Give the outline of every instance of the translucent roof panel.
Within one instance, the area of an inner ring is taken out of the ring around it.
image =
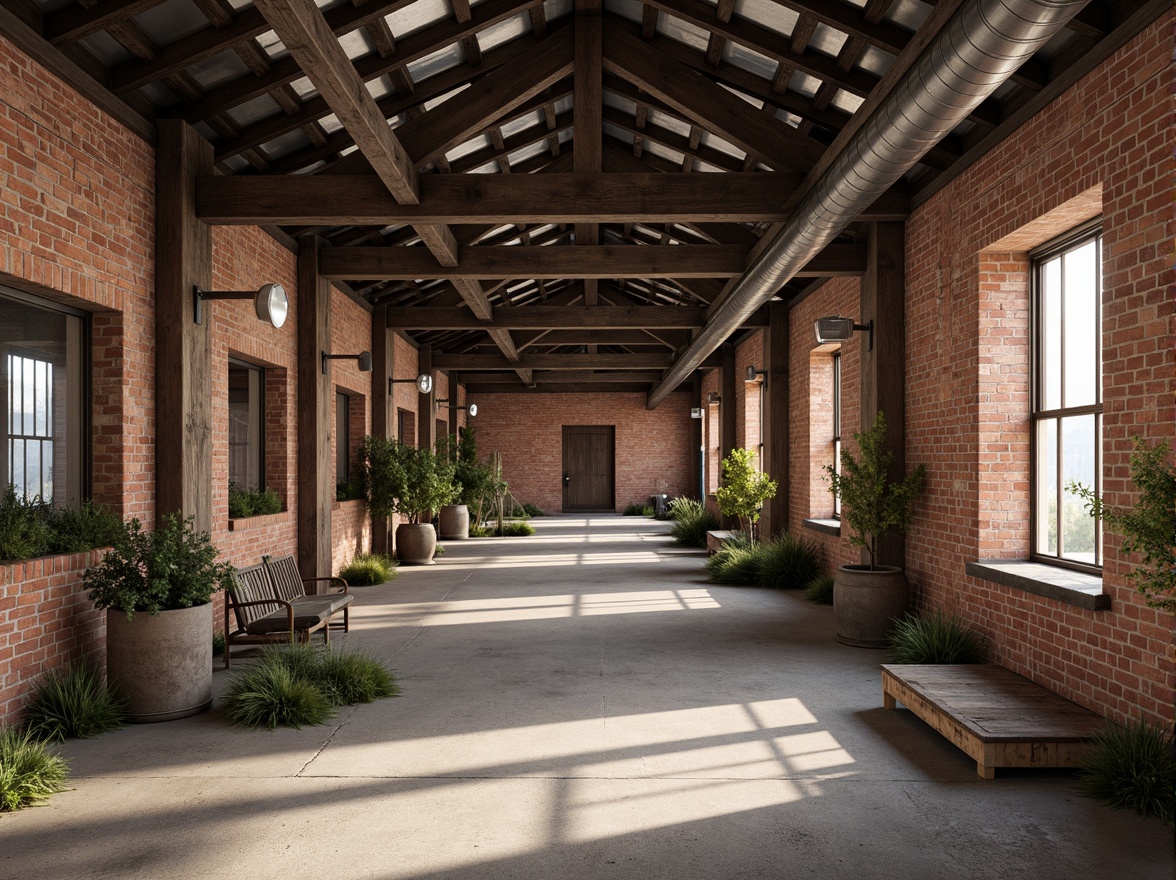
[[[705,50],[709,42],[710,32],[683,20],[667,14],[662,14],[658,21],[658,33],[666,36],[677,42],[699,50]]]
[[[739,18],[750,19],[762,27],[782,35],[790,37],[799,17],[795,11],[771,0],[737,0],[734,15]]]
[[[464,52],[459,44],[452,44],[407,65],[407,69],[415,81],[419,82],[464,63]]]
[[[524,13],[507,19],[497,24],[482,30],[477,35],[478,44],[483,52],[488,52],[500,46],[517,39],[531,32],[530,17]]]
[[[399,39],[433,25],[452,18],[452,8],[447,0],[417,0],[409,5],[394,11],[385,17],[386,21],[395,37]]]
[[[724,45],[721,59],[726,63],[732,64],[763,79],[770,80],[774,77],[778,64],[775,60],[759,53],[731,40],[727,40]]]

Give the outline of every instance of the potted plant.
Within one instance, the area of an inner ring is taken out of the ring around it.
[[[913,502],[926,472],[922,464],[900,481],[891,479],[890,472],[894,456],[886,444],[885,416],[880,410],[871,429],[853,435],[859,451],[856,459],[846,448],[841,451],[841,472],[837,473],[832,466],[825,466],[831,493],[841,498],[842,520],[851,528],[850,544],[865,548],[869,555],[869,565],[847,565],[839,567],[834,580],[834,605],[838,642],[861,647],[886,647],[888,632],[909,607],[909,585],[902,567],[876,565],[877,541],[888,533],[905,531],[909,527],[913,513]]]
[[[756,470],[753,462],[755,455],[753,450],[746,448],[733,448],[722,462],[723,484],[716,492],[716,499],[721,513],[725,516],[737,518],[741,529],[750,539],[754,540],[761,509],[765,501],[774,497],[778,485],[765,474]]]
[[[440,537],[444,539],[465,539],[469,537],[470,510],[478,506],[489,488],[492,476],[489,467],[478,460],[477,453],[475,429],[471,426],[460,430],[460,439],[450,436],[438,439],[437,454],[442,460],[453,463],[455,468],[455,485],[457,494],[455,503],[442,506],[438,520]]]
[[[442,460],[429,449],[419,449],[396,441],[365,437],[360,449],[360,474],[372,515],[376,518],[386,518],[395,513],[407,519],[397,529],[395,535],[396,554],[400,561],[413,564],[430,564],[436,551],[437,533],[427,519],[429,515],[454,499],[456,492],[454,481],[455,465]]]
[[[193,518],[181,519],[178,514],[167,514],[157,531],[145,532],[136,518],[123,525],[110,551],[84,574],[83,583],[96,607],[107,611],[107,672],[109,682],[127,702],[127,720],[138,722],[164,721],[205,711],[212,703],[212,594],[230,584],[232,566],[216,562],[218,554],[207,533],[196,533]]]

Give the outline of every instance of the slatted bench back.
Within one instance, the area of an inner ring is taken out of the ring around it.
[[[268,571],[273,585],[273,595],[285,601],[293,601],[307,595],[308,592],[304,585],[293,555],[288,555],[278,558],[264,556],[264,564]]]
[[[264,565],[259,563],[245,568],[235,569],[232,575],[233,586],[232,591],[235,602],[242,603],[274,599],[274,591],[267,571]],[[271,604],[242,607],[238,603],[234,607],[238,629],[243,630],[253,621],[273,612],[278,606]]]

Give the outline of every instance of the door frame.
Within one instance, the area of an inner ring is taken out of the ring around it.
[[[562,513],[616,512],[616,433],[615,425],[563,425],[561,429],[561,499]],[[611,467],[609,485],[609,506],[597,508],[582,508],[573,510],[568,507],[568,486],[562,477],[568,473],[568,446],[567,439],[570,434],[602,434],[607,433],[609,439]]]

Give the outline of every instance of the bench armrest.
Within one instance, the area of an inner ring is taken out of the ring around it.
[[[335,576],[322,576],[324,577],[302,578],[304,586],[321,582],[328,582],[328,589],[333,587],[338,588],[343,593],[349,593],[349,588],[347,582],[342,578]],[[308,593],[308,595],[316,595],[320,592],[316,586],[314,594]]]

